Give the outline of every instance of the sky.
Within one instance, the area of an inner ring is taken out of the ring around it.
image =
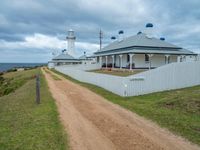
[[[18,62],[41,63],[46,63],[53,57],[52,53],[60,53],[62,49],[67,49],[67,43],[66,38],[68,29],[72,29],[75,31],[76,39],[75,45],[77,56],[81,56],[85,50],[88,56],[99,49],[99,30],[103,30],[103,46],[112,42],[110,38],[112,36],[116,36],[119,30],[124,30],[124,37],[135,35],[139,31],[144,31],[146,23],[150,22],[154,24],[153,35],[158,38],[165,37],[166,41],[176,45],[190,50],[195,52],[200,53],[200,0],[116,0],[1,0],[0,7],[0,62]]]

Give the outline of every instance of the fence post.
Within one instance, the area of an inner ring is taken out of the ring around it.
[[[36,103],[39,104],[40,104],[40,81],[39,74],[37,74],[36,77]]]

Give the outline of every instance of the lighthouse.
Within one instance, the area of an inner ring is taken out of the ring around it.
[[[68,54],[74,57],[75,57],[76,53],[75,52],[75,40],[76,38],[73,30],[71,28],[68,32],[68,34],[66,38],[68,43],[67,50]]]

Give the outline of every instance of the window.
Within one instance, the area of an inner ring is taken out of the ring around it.
[[[145,54],[145,62],[149,62],[149,55],[147,54]]]
[[[130,60],[130,57],[127,53],[127,62],[131,61]]]
[[[183,60],[182,56],[181,58],[180,56],[180,62],[184,61]]]
[[[97,62],[98,64],[100,60],[99,59],[101,58],[97,57]]]

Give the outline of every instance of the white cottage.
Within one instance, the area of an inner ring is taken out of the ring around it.
[[[50,68],[54,68],[56,66],[66,65],[70,65],[81,64],[81,61],[78,59],[77,59],[70,55],[66,53],[63,53],[53,58],[51,62],[50,60],[48,63],[48,67]]]
[[[124,68],[132,70],[133,69],[140,69],[155,68],[169,63],[185,61],[187,56],[188,57],[192,57],[196,58],[197,54],[193,53],[193,52],[166,42],[164,38],[158,39],[153,37],[147,36],[147,34],[139,32],[138,34],[121,40],[117,40],[98,51],[94,53],[94,57],[95,56],[97,61],[101,66],[106,68],[110,67],[115,68]]]
[[[85,54],[79,57],[80,58],[75,58],[69,54],[67,53],[63,53],[55,57],[50,61],[48,63],[48,67],[50,68],[54,68],[55,66],[70,65],[84,64],[85,65],[96,63],[96,61],[95,61],[90,57],[89,57],[84,53]]]

